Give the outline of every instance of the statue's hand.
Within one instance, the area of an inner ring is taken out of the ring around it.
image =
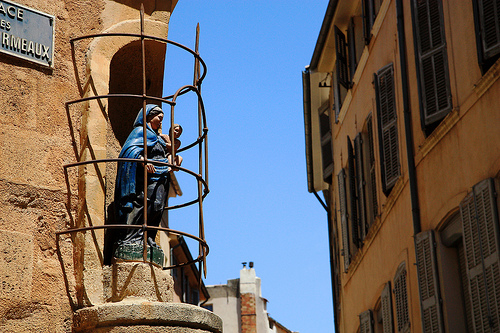
[[[181,156],[177,155],[176,154],[173,164],[177,166],[180,166],[182,163],[183,158]],[[168,162],[172,164],[172,155],[168,155]],[[173,167],[172,169],[173,171],[177,171],[180,169]]]
[[[155,173],[156,170],[154,165],[149,163],[146,163],[146,169],[148,173]]]
[[[148,173],[155,173],[156,170],[154,165],[149,163],[144,164],[146,165],[143,164],[145,167]],[[144,160],[144,157],[141,156],[141,160]]]

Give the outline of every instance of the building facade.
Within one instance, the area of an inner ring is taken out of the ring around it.
[[[500,242],[497,193],[500,188],[500,98],[500,3],[488,0],[374,0],[332,1],[328,6],[311,62],[303,73],[306,154],[309,192],[323,192],[328,215],[335,328],[338,332],[500,332]]]
[[[206,287],[210,295],[209,299],[203,303],[203,306],[219,316],[223,321],[224,332],[245,333],[293,333],[267,314],[267,300],[261,296],[261,279],[257,277],[251,261],[248,269],[245,265],[240,272],[240,277],[237,279],[228,280],[226,285],[211,285]]]

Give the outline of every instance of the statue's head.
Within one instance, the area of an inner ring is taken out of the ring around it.
[[[183,131],[183,130],[182,126],[178,124],[174,124],[173,128],[173,132],[174,138],[179,138],[181,135]]]
[[[158,105],[154,104],[147,104],[146,107],[146,123],[150,123],[153,118],[159,115],[161,115],[162,120],[163,118],[163,112],[161,108]],[[143,126],[143,109],[141,108],[136,118],[134,123],[134,127],[141,126]]]

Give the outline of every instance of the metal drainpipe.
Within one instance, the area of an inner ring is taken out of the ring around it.
[[[421,232],[421,222],[416,174],[416,170],[414,158],[413,141],[411,122],[411,116],[409,104],[409,95],[407,65],[406,45],[404,27],[404,23],[403,0],[396,0],[397,22],[398,40],[401,66],[402,88],[404,111],[404,120],[408,169],[411,203],[412,210],[413,232],[415,257],[418,258],[416,239],[416,235]],[[422,302],[422,296],[419,289],[420,306],[421,314],[423,313]],[[416,261],[417,277],[418,280],[418,261]]]
[[[332,296],[333,310],[334,328],[336,333],[339,333],[338,321],[336,313],[338,313],[335,301],[336,299],[335,287],[336,281],[334,271],[334,254],[331,250],[332,239],[331,237],[332,233],[331,218],[331,213],[327,205],[320,197],[314,189],[313,173],[308,171],[308,188],[315,196],[327,213],[327,220],[329,240],[329,247],[330,263]],[[306,131],[306,154],[307,164],[312,163],[312,156],[308,155],[311,153],[311,144],[309,136],[312,132],[310,125],[311,110],[310,99],[311,90],[310,85],[310,73],[307,67],[306,70],[302,72],[303,96],[304,110],[304,119]]]
[[[413,226],[414,232],[414,236],[421,232],[421,223],[416,174],[416,170],[414,158],[413,141],[411,122],[411,116],[409,104],[409,95],[407,65],[406,45],[404,27],[403,0],[396,0],[397,22],[398,40],[400,57],[401,69],[404,116],[405,139],[406,147],[411,201]]]

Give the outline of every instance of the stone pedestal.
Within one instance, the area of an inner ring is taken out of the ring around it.
[[[197,306],[179,303],[172,303],[150,302],[134,303],[120,302],[118,303],[111,303],[78,310],[74,316],[74,332],[113,333],[143,332],[176,333],[201,333],[205,332],[222,333],[222,321],[218,316],[207,310]]]
[[[73,322],[73,332],[105,332],[109,333],[142,332],[187,333],[201,333],[205,332],[222,333],[222,321],[218,316],[207,310],[194,305],[179,303],[172,303],[174,286],[172,278],[169,273],[154,265],[145,263],[120,262],[103,268],[103,298],[106,302],[77,310],[74,315]]]

